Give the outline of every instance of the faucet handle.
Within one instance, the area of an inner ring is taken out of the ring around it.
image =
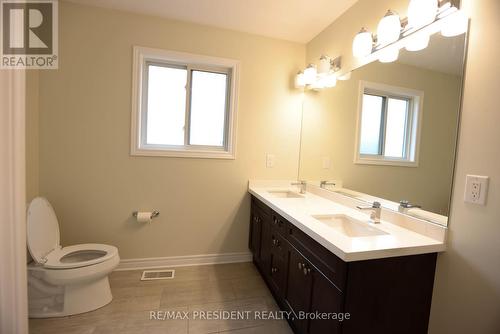
[[[320,188],[324,188],[329,185],[334,186],[336,186],[336,183],[334,182],[329,181],[325,180],[321,180],[323,181],[320,181]]]
[[[377,201],[374,201],[372,205],[373,208],[381,208],[381,203]]]
[[[420,208],[420,205],[416,205],[409,202],[411,201],[405,200],[400,200],[399,204],[400,208],[406,209],[415,208]]]

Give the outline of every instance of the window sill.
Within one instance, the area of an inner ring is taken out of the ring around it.
[[[190,158],[217,159],[226,159],[235,160],[235,151],[213,150],[203,150],[167,149],[169,150],[161,149],[136,148],[131,150],[131,156],[165,157]]]
[[[357,158],[354,162],[355,164],[364,165],[374,165],[387,166],[406,167],[410,167],[414,168],[418,167],[418,161],[407,161],[401,160],[383,159]]]

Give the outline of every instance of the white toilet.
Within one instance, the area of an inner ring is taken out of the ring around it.
[[[30,203],[27,214],[27,243],[29,251],[34,261],[28,265],[29,317],[34,318],[61,317],[91,311],[101,307],[111,302],[112,296],[107,275],[118,265],[120,260],[117,247],[101,244],[81,244],[61,248],[60,243],[60,236],[59,227],[56,215],[50,203],[44,198],[38,197]]]

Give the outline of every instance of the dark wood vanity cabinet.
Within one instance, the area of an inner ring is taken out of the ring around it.
[[[435,253],[350,262],[343,261],[256,198],[252,197],[250,240],[249,245],[252,252],[254,262],[281,308],[291,314],[288,321],[296,334],[356,334],[365,333],[378,334],[403,333],[408,334],[426,333],[428,322],[434,277],[436,257]],[[340,322],[338,317],[345,317]]]

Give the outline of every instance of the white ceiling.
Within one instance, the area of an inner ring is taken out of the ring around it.
[[[398,62],[434,71],[461,76],[463,72],[464,53],[465,45],[465,34],[454,37],[444,37],[439,34],[435,34],[431,38],[429,45],[426,49],[416,52],[410,52],[402,49]]]
[[[157,16],[245,32],[297,42],[305,43],[309,41],[325,28],[358,0],[67,0],[71,2]]]

